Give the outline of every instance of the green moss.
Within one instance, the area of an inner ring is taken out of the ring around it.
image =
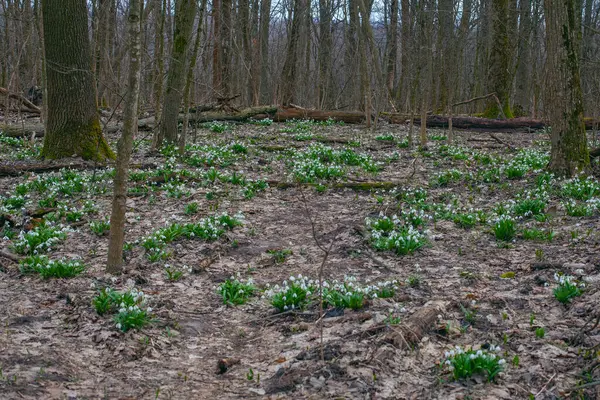
[[[99,120],[96,116],[89,122],[84,124],[68,123],[61,129],[55,132],[50,131],[45,135],[44,144],[41,154],[42,158],[47,159],[58,159],[70,157],[74,155],[79,156],[86,160],[91,160],[101,162],[115,158],[115,155],[103,136]]]

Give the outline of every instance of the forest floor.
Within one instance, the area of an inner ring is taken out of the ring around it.
[[[139,134],[133,164],[146,164],[144,170],[132,170],[127,215],[125,273],[115,277],[104,273],[108,242],[105,221],[110,215],[112,175],[108,169],[61,171],[0,178],[0,218],[7,222],[0,239],[0,250],[15,255],[16,262],[0,255],[0,399],[207,399],[245,398],[514,399],[597,398],[600,332],[598,317],[600,270],[600,186],[595,177],[559,181],[542,170],[548,161],[549,141],[546,133],[509,133],[455,132],[454,146],[447,146],[443,130],[430,130],[427,149],[406,149],[407,127],[383,126],[371,133],[362,126],[293,122],[284,124],[204,125],[183,158],[171,148],[148,155],[149,141]],[[108,288],[121,292],[143,291],[145,300],[134,299],[151,320],[147,326],[125,332],[117,328],[115,308],[99,316],[95,301]],[[52,259],[80,259],[85,271],[69,279],[42,278],[29,264],[49,262],[41,253]],[[4,163],[31,164],[42,144],[0,137],[0,157]],[[460,351],[478,350],[496,371],[490,383],[485,369],[475,369],[473,376],[454,379]],[[326,280],[324,316],[319,313],[319,276]],[[233,288],[227,293],[244,304],[225,304],[220,292],[223,283]],[[225,211],[230,224],[222,227],[209,218]],[[283,299],[285,286],[307,301]],[[201,238],[211,227],[218,226],[209,241]],[[272,304],[287,305],[280,313]]]

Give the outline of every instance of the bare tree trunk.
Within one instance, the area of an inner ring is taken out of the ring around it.
[[[196,36],[193,49],[190,58],[190,64],[188,68],[188,72],[184,90],[183,100],[184,106],[184,118],[179,141],[179,153],[184,155],[186,143],[186,138],[189,121],[190,90],[193,79],[195,66],[198,56],[200,46],[202,31],[202,22],[206,6],[207,0],[202,0],[199,11],[199,22],[197,28]]]
[[[515,103],[514,108],[516,116],[531,115],[530,107],[531,89],[531,35],[531,0],[520,0],[519,5],[520,18],[519,29],[519,38],[517,50],[516,86],[515,95]]]
[[[294,102],[296,87],[297,59],[298,55],[298,42],[306,4],[306,0],[293,0],[293,13],[292,20],[284,66],[283,66],[280,86],[281,100],[282,104],[286,106]]]
[[[141,19],[143,3],[141,0],[130,0],[128,20],[130,61],[129,66],[129,85],[125,110],[123,132],[118,144],[117,161],[115,170],[114,187],[110,225],[108,256],[106,271],[112,274],[118,274],[122,271],[125,218],[127,194],[128,169],[132,151],[134,138],[137,131],[137,116],[140,85],[141,57],[140,45]]]
[[[333,41],[331,30],[333,1],[329,0],[319,0],[319,66],[318,89],[318,96],[317,107],[324,109],[329,109],[333,107],[333,78],[331,75],[332,53]]]
[[[166,0],[154,0],[155,4],[154,15],[155,32],[154,43],[154,64],[155,72],[153,92],[153,97],[154,101],[153,105],[156,123],[152,144],[152,150],[156,149],[158,144],[163,142],[162,131],[160,128],[161,120],[162,103],[164,72],[164,32],[166,8]]]
[[[390,5],[390,24],[388,29],[387,42],[388,50],[386,60],[386,80],[387,90],[389,94],[393,93],[395,81],[396,64],[397,54],[397,46],[398,14],[398,0],[391,0]]]
[[[232,30],[231,22],[232,0],[221,0],[222,9],[221,14],[222,18],[221,22],[221,31],[218,39],[219,39],[221,43],[220,47],[222,52],[221,65],[222,70],[221,75],[221,85],[220,90],[216,93],[221,97],[227,97],[231,96],[231,82],[232,78],[231,73],[231,28]]]
[[[548,169],[560,176],[571,176],[588,168],[590,163],[585,127],[583,119],[583,96],[581,88],[579,63],[580,59],[581,31],[581,10],[576,7],[576,0],[545,0],[544,7],[546,22],[547,74],[546,91],[546,102],[547,112],[552,129],[551,138],[552,145],[551,152],[551,159]]]
[[[260,0],[260,25],[259,29],[260,55],[260,102],[264,104],[270,103],[272,99],[269,89],[269,38],[270,16],[271,0]]]
[[[114,156],[102,134],[95,101],[94,79],[91,72],[90,57],[90,46],[88,32],[88,15],[85,0],[42,0],[42,8],[46,63],[47,91],[46,105],[47,109],[46,131],[42,153],[43,158],[56,159],[77,155],[87,159],[103,161]]]
[[[411,37],[411,25],[410,0],[401,0],[401,72],[395,97],[398,107],[402,107],[406,110],[410,108],[410,102],[409,83],[410,82],[409,75],[410,47]]]
[[[364,103],[364,99],[360,94],[363,86],[362,81],[359,75],[359,68],[360,64],[356,62],[356,58],[361,56],[358,47],[358,42],[359,22],[357,0],[347,0],[348,6],[348,14],[349,20],[347,29],[345,33],[346,44],[345,59],[345,63],[347,87],[347,93],[348,102],[351,107],[356,107]]]
[[[174,39],[163,106],[162,119],[160,128],[162,132],[162,136],[166,142],[175,144],[177,141],[177,120],[183,96],[187,67],[186,58],[189,49],[194,20],[196,13],[196,4],[195,0],[180,0],[176,2]]]
[[[509,26],[510,20],[509,11],[509,0],[492,0],[491,3],[492,28],[491,32],[492,36],[492,45],[489,59],[487,81],[488,93],[494,92],[500,100],[503,108],[502,110],[506,118],[512,118],[513,116],[510,104],[512,83],[511,73],[511,69],[512,62],[511,58],[512,52],[509,35]],[[491,118],[497,118],[500,113],[498,106],[495,101],[489,100],[484,116]]]

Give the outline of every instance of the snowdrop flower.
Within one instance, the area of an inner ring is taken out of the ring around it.
[[[119,323],[117,323],[116,326],[117,329],[121,329],[122,327],[123,326]]]
[[[148,307],[147,310],[148,313],[152,312],[153,309],[150,307]]]
[[[503,359],[500,359],[498,362],[499,365],[503,365],[507,362]]]

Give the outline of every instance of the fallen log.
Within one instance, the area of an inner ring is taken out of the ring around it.
[[[0,177],[9,176],[19,176],[25,173],[44,173],[56,171],[63,169],[71,169],[82,170],[97,169],[113,167],[113,164],[95,164],[94,162],[90,162],[78,160],[79,161],[52,163],[8,163],[4,163],[0,164]],[[140,164],[131,164],[129,168],[136,169],[144,169],[157,168],[156,164],[150,163],[144,163]]]
[[[3,136],[14,137],[12,138],[28,137],[34,134],[37,137],[43,137],[45,132],[44,124],[40,123],[28,123],[20,124],[16,123],[14,124],[0,124],[0,132]],[[117,132],[120,128],[120,124],[111,124],[105,127],[104,133],[112,133]]]
[[[491,119],[475,117],[457,116],[452,116],[452,128],[471,130],[502,131],[527,130],[537,130],[545,128],[547,125],[541,120],[526,118],[500,119]],[[435,128],[447,128],[449,125],[449,117],[438,115],[429,115],[426,122],[428,127]],[[410,115],[395,113],[382,113],[381,117],[387,120],[392,124],[403,124],[412,117]],[[584,121],[587,130],[597,129],[600,125],[600,121],[595,119],[586,118]],[[414,117],[413,122],[420,125],[420,117]]]
[[[258,116],[263,116],[275,115],[278,110],[276,106],[263,106],[261,107],[253,107],[247,108],[238,112],[230,112],[226,113],[215,111],[197,112],[189,115],[189,122],[231,121],[245,121]],[[138,122],[138,128],[141,129],[152,130],[155,125],[155,116],[141,119]],[[180,114],[178,118],[179,123],[184,121],[184,114]]]
[[[23,105],[27,111],[32,113],[41,114],[41,109],[24,97],[18,94],[9,91],[5,88],[0,87],[0,95],[19,101]]]
[[[357,182],[328,182],[323,184],[313,183],[307,183],[289,182],[273,180],[266,180],[270,187],[275,187],[281,189],[286,189],[299,186],[310,187],[318,187],[325,186],[331,189],[350,189],[358,191],[368,191],[380,189],[389,190],[404,185],[404,183],[400,182],[373,181]]]
[[[283,122],[294,119],[311,119],[317,121],[325,121],[331,119],[337,122],[342,122],[352,124],[357,124],[365,121],[365,115],[363,112],[353,111],[328,111],[304,109],[295,107],[293,108],[279,108],[273,118],[274,121],[279,122]]]
[[[423,307],[407,318],[405,322],[396,327],[392,327],[391,331],[387,333],[381,341],[383,343],[390,343],[399,348],[409,349],[418,344],[431,329],[434,324],[438,319],[438,316],[444,314],[451,303],[447,301],[429,301]]]

